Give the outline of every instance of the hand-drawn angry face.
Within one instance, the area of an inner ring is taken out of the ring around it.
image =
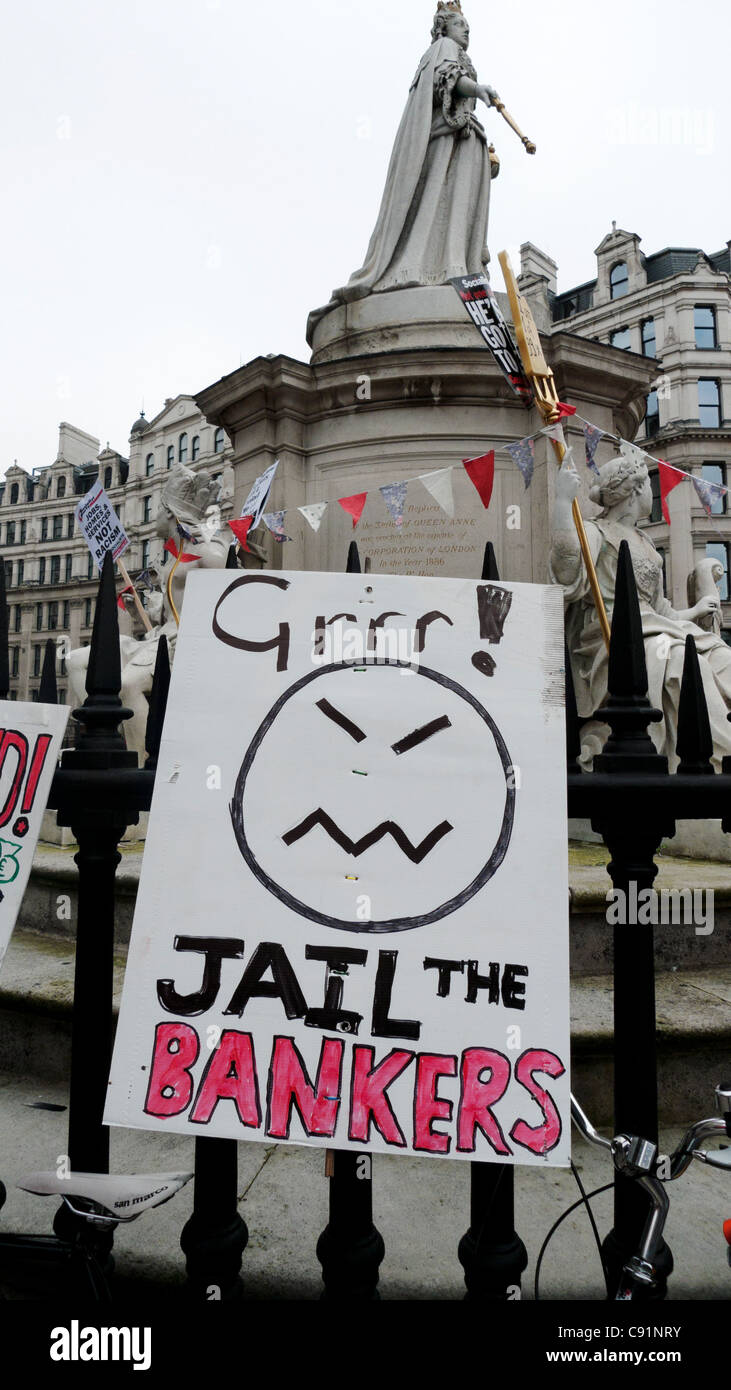
[[[514,777],[506,744],[490,715],[470,692],[444,675],[419,665],[405,675],[402,662],[372,660],[331,665],[300,678],[279,698],[255,734],[239,772],[230,809],[235,836],[244,859],[260,883],[289,908],[312,921],[341,930],[376,933],[402,931],[433,923],[465,904],[493,876],[508,850],[515,809]]]

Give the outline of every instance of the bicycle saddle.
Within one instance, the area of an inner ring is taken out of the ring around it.
[[[120,1222],[133,1220],[144,1211],[162,1204],[170,1199],[194,1176],[192,1172],[136,1175],[111,1175],[74,1172],[64,1177],[54,1171],[30,1173],[17,1182],[16,1186],[28,1192],[39,1195],[57,1195],[71,1200],[80,1199],[102,1208]]]

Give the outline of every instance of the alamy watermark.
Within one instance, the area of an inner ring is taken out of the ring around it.
[[[629,893],[619,889],[610,890],[607,894],[607,909],[606,918],[608,925],[672,925],[693,926],[696,935],[707,936],[714,932],[714,889],[657,890],[648,888],[638,890],[637,882],[632,881],[629,885]]]

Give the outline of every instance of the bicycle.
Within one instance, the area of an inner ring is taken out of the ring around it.
[[[709,1150],[700,1147],[709,1139],[731,1140],[731,1081],[717,1085],[715,1092],[719,1114],[697,1122],[689,1128],[669,1158],[669,1173],[661,1178],[658,1174],[660,1160],[657,1145],[639,1136],[619,1134],[608,1140],[598,1133],[573,1095],[571,1099],[572,1121],[588,1142],[609,1152],[616,1172],[638,1183],[649,1196],[651,1207],[637,1251],[624,1266],[613,1301],[628,1301],[647,1296],[657,1285],[655,1261],[662,1239],[670,1204],[666,1184],[685,1173],[694,1159],[716,1168],[731,1172],[731,1147]],[[614,1186],[609,1183],[587,1194],[573,1164],[572,1169],[581,1193],[580,1199],[565,1210],[547,1234],[537,1260],[534,1289],[535,1299],[539,1300],[539,1279],[542,1260],[549,1243],[562,1221],[582,1204],[586,1206],[604,1271],[608,1299],[612,1297],[598,1233],[590,1205],[591,1199]],[[731,1219],[723,1222],[723,1232],[729,1247],[728,1258],[731,1267]]]
[[[133,1222],[146,1211],[166,1203],[193,1177],[193,1172],[149,1174],[135,1176],[94,1174],[76,1172],[61,1177],[55,1172],[36,1172],[23,1177],[16,1185],[24,1191],[43,1196],[60,1196],[68,1209],[79,1221],[71,1241],[57,1236],[0,1233],[0,1281],[17,1287],[17,1282],[34,1291],[63,1288],[66,1294],[90,1297],[96,1303],[109,1307],[113,1300],[108,1274],[100,1258],[100,1232],[112,1233],[118,1224]],[[0,1210],[6,1201],[7,1189],[0,1181]]]

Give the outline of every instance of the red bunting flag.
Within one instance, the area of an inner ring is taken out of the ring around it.
[[[134,591],[133,587],[131,584],[124,587],[120,592],[117,598],[117,606],[124,612],[126,612],[126,605],[124,601],[124,595],[133,593]]]
[[[196,561],[199,557],[195,555],[185,553],[177,549],[174,542],[171,537],[165,544],[163,548],[177,560],[179,559],[181,563]]]
[[[253,521],[253,515],[248,515],[238,519],[230,520],[228,524],[242,549],[248,553],[252,553],[247,542],[247,537]]]
[[[353,529],[356,528],[361,517],[367,497],[367,492],[338,499],[340,505],[352,518]]]
[[[471,460],[463,460],[464,467],[479,494],[480,498],[485,509],[489,507],[493,488],[495,451],[491,450],[487,454]]]
[[[664,461],[658,459],[658,469],[660,480],[660,490],[662,510],[666,523],[670,526],[670,517],[667,502],[667,498],[670,492],[689,475],[682,471],[675,468]]]
[[[561,419],[572,416],[576,414],[576,408],[560,401],[558,401],[555,406],[559,412],[559,419]]]

